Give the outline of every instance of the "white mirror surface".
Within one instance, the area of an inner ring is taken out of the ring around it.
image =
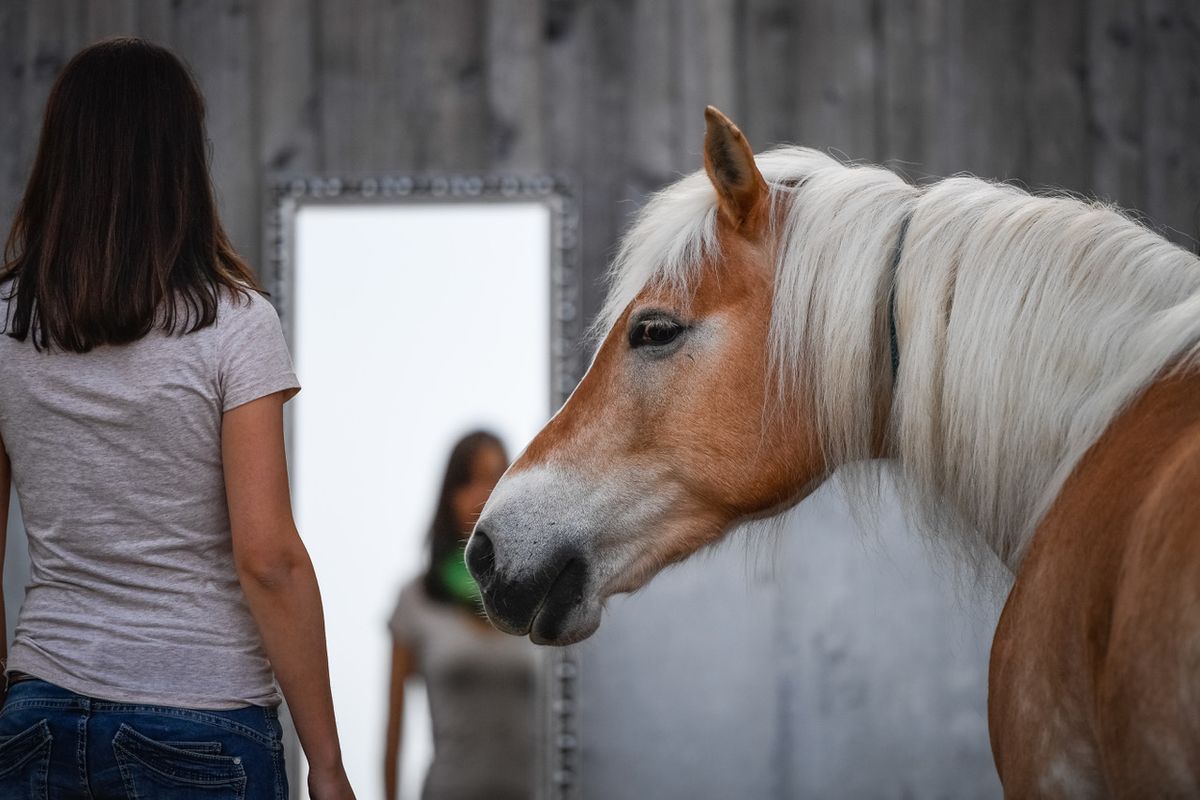
[[[512,458],[547,420],[550,394],[551,210],[534,201],[302,204],[295,214],[293,262],[288,302],[293,355],[303,390],[291,404],[290,451],[294,500],[299,528],[316,567],[324,599],[333,691],[347,768],[360,800],[382,797],[382,763],[391,645],[387,624],[401,585],[424,569],[425,539],[449,449],[458,435],[480,426],[500,434]],[[409,692],[402,757],[402,798],[416,798],[431,754],[428,712]]]

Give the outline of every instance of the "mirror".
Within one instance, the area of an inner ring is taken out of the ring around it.
[[[268,283],[289,339],[303,390],[289,406],[289,448],[294,504],[299,527],[318,574],[325,607],[332,686],[347,768],[360,798],[382,797],[382,769],[392,647],[388,624],[402,586],[424,572],[428,559],[427,536],[451,446],[466,431],[482,427],[499,435],[512,458],[532,437],[579,379],[576,220],[571,191],[560,179],[537,177],[447,177],[284,180],[275,186],[270,229]],[[418,685],[411,681],[405,696],[400,797],[417,798],[432,754],[431,719]],[[502,637],[529,649],[530,663],[555,662],[536,670],[529,714],[539,735],[545,734],[556,704],[545,699],[560,683],[562,654],[535,652],[527,641]],[[555,766],[540,757],[527,765],[537,785],[553,779]],[[304,790],[303,773],[293,766],[293,791]],[[302,760],[293,736],[291,764]]]

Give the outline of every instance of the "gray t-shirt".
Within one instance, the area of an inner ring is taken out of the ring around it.
[[[283,389],[293,395],[298,386],[276,311],[264,297],[234,298],[226,292],[219,305],[217,323],[196,333],[171,336],[156,330],[131,345],[100,347],[87,354],[35,349],[32,343],[0,334],[0,436],[8,453],[29,541],[32,573],[9,654],[8,670],[26,673],[84,695],[115,701],[214,709],[279,703],[273,674],[235,572],[223,476],[221,438],[222,412]],[[10,284],[0,285],[0,329],[8,318]]]
[[[472,619],[468,610],[430,600],[419,579],[404,586],[389,625],[394,640],[409,649],[416,658],[416,672],[425,680],[433,728],[434,758],[424,783],[422,800],[526,800],[533,797],[534,757],[533,736],[536,651],[528,640],[499,633],[482,620]]]

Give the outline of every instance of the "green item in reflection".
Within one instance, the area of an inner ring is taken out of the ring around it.
[[[481,602],[481,595],[478,586],[470,574],[465,562],[465,544],[445,557],[439,569],[439,576],[444,587],[457,601],[475,606]]]

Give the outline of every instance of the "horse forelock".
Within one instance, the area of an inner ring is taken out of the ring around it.
[[[918,529],[964,547],[978,559],[989,549],[1015,568],[1036,526],[1077,462],[1127,404],[1172,365],[1186,369],[1200,361],[1200,259],[1106,205],[1063,196],[1035,196],[1011,186],[960,176],[917,188],[884,168],[845,164],[807,148],[781,148],[757,156],[757,163],[774,196],[775,293],[768,347],[783,401],[798,391],[811,391],[819,438],[830,464],[860,465],[878,453],[880,398],[888,410],[887,450],[899,465],[897,485]],[[650,283],[688,295],[719,249],[716,194],[703,171],[684,178],[652,197],[625,236],[610,275],[610,292],[595,329],[606,332],[632,300]],[[841,471],[853,500],[871,503],[877,471],[856,466]],[[888,341],[888,298],[894,287],[901,367],[893,377]],[[909,225],[899,260],[894,259],[900,228]]]

